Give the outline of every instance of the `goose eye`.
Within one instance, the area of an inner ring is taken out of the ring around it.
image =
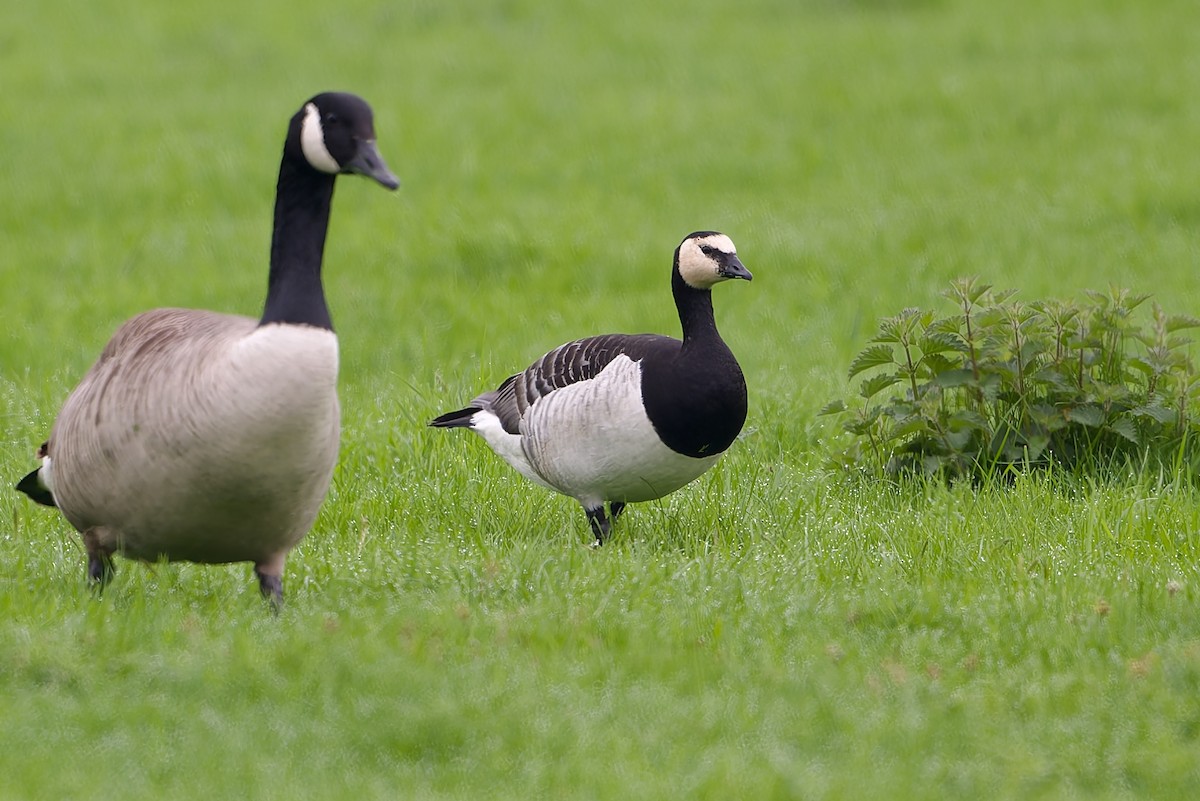
[[[332,112],[327,112],[324,117],[324,123],[327,125],[332,124],[336,124],[339,120],[338,115]]]

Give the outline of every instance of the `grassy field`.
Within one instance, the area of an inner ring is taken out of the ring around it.
[[[882,317],[907,306],[934,306],[950,278],[971,273],[1034,300],[1120,285],[1151,293],[1171,312],[1200,314],[1196,269],[1200,229],[1200,11],[1193,2],[915,0],[475,2],[130,4],[47,0],[7,8],[0,31],[0,446],[0,477],[12,484],[29,469],[59,405],[120,321],[147,307],[182,304],[258,315],[264,295],[272,193],[285,121],[307,96],[330,87],[359,92],[375,105],[381,150],[405,185],[393,196],[359,179],[340,182],[327,251],[326,282],[342,345],[343,451],[333,489],[314,530],[288,562],[286,608],[276,618],[262,602],[248,566],[118,565],[118,579],[99,600],[85,586],[82,544],[59,515],[0,491],[0,799],[183,798],[1014,798],[1185,798],[1200,780],[1200,493],[1179,476],[1145,474],[1101,484],[1053,474],[982,489],[852,484],[824,469],[835,432],[817,410],[846,391],[845,367]],[[678,331],[667,283],[672,249],[687,232],[706,227],[731,234],[755,282],[717,289],[717,320],[746,371],[752,402],[746,433],[719,466],[689,488],[624,516],[610,545],[593,551],[579,506],[523,482],[474,438],[424,426],[563,340],[603,331]]]

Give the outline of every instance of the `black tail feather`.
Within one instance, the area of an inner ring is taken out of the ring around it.
[[[39,475],[40,468],[28,474],[16,484],[15,488],[29,496],[33,501],[46,506],[57,507],[51,492],[41,483]]]
[[[428,424],[433,427],[443,427],[447,428],[460,427],[470,427],[473,415],[482,410],[478,407],[469,407],[444,414],[436,417]]]

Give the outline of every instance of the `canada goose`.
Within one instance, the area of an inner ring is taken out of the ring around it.
[[[282,598],[282,574],[286,556],[311,527],[329,487],[339,446],[338,349],[321,281],[322,258],[336,175],[346,173],[364,174],[390,190],[400,185],[377,151],[371,107],[361,98],[345,93],[323,93],[309,99],[291,119],[279,168],[266,302],[260,319],[200,310],[161,308],[132,317],[117,330],[97,361],[66,400],[39,455],[43,463],[16,486],[36,501],[58,507],[86,543],[89,578],[102,584],[111,576],[113,553],[140,560],[172,559],[205,563],[252,562],[263,594],[277,602]]]
[[[671,287],[682,326],[683,341],[655,334],[598,336],[569,342],[547,353],[522,372],[508,377],[496,390],[479,395],[466,408],[436,417],[429,425],[437,427],[467,427],[481,435],[495,452],[531,481],[577,499],[584,508],[598,546],[609,536],[611,522],[604,509],[607,502],[614,521],[628,503],[660,498],[694,480],[714,464],[740,432],[747,414],[747,388],[738,362],[718,333],[712,309],[711,287],[730,278],[751,279],[728,235],[704,230],[687,236],[675,251]]]

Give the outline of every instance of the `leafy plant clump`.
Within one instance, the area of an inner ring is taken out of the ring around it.
[[[1200,387],[1187,347],[1189,340],[1178,332],[1200,326],[1200,318],[1166,314],[1155,302],[1148,324],[1138,324],[1133,315],[1149,297],[1120,290],[1089,292],[1082,303],[1055,301],[1023,302],[1013,299],[1014,291],[997,291],[973,278],[955,280],[943,295],[956,305],[955,313],[944,316],[910,307],[880,322],[878,335],[851,361],[849,377],[863,376],[856,401],[833,401],[820,413],[841,415],[853,442],[836,460],[844,467],[890,474],[920,474],[972,479],[1054,464],[1085,473],[1153,457],[1172,465],[1189,459],[1195,422],[1190,412]]]

